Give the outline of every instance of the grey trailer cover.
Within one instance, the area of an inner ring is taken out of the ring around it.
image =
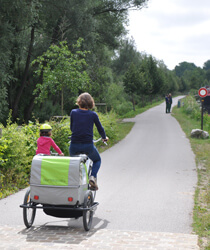
[[[88,178],[87,169],[85,164],[86,156],[82,155],[77,157],[48,156],[47,156],[35,155],[32,161],[30,183],[31,193],[31,197],[32,201],[42,204],[61,205],[75,205],[78,201],[80,205],[83,202],[85,193],[88,188]]]

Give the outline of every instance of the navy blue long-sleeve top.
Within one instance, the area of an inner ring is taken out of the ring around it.
[[[94,124],[95,124],[99,133],[103,139],[106,139],[106,136],[105,131],[102,125],[96,112],[89,110],[73,109],[70,114],[70,128],[72,132],[71,139],[71,143],[92,143],[93,141],[93,128]]]

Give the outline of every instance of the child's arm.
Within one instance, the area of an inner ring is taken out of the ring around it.
[[[52,138],[51,141],[51,145],[56,151],[60,156],[64,156],[64,155],[60,149],[56,144]]]

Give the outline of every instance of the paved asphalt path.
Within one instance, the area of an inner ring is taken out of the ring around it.
[[[154,107],[130,120],[136,122],[130,133],[120,142],[113,147],[101,154],[102,158],[102,165],[98,175],[99,190],[97,192],[96,200],[100,203],[94,217],[93,225],[94,229],[127,230],[153,232],[191,233],[192,214],[193,206],[193,195],[197,180],[196,167],[194,157],[188,140],[175,118],[165,112],[165,103]],[[25,190],[23,190],[0,201],[0,225],[23,225],[22,209],[18,207],[23,201]],[[44,225],[68,225],[77,228],[82,228],[82,220],[72,220],[55,218],[45,215],[42,210],[38,210],[35,220],[34,226]],[[176,105],[179,98],[173,98],[173,105]]]
[[[176,119],[170,114],[165,114],[165,102],[160,105],[154,107],[132,119],[135,123],[134,127],[127,137],[115,146],[102,154],[102,160],[103,164],[99,173],[99,191],[97,195],[97,200],[101,203],[96,215],[101,219],[106,220],[107,228],[116,229],[125,229],[141,231],[187,233],[191,232],[193,201],[194,190],[197,180],[196,167],[193,153],[189,142]],[[173,105],[176,105],[179,98],[173,98]]]

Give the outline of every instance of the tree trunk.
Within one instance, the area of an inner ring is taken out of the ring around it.
[[[29,104],[25,110],[24,115],[24,119],[27,124],[29,120],[33,109],[34,107],[34,103],[36,96],[33,96],[32,99],[31,99]]]
[[[142,107],[145,107],[145,97],[146,96],[142,95]]]
[[[64,102],[64,92],[63,94],[64,90],[62,85],[61,94],[61,115],[63,116]]]
[[[36,28],[32,27],[31,32],[31,37],[29,47],[28,54],[26,62],[25,68],[22,79],[20,88],[19,89],[17,93],[16,98],[14,102],[13,109],[13,118],[14,120],[17,119],[18,115],[18,111],[19,105],[20,100],[25,86],[28,74],[30,64],[31,54],[33,46],[34,38],[34,33],[35,29]]]
[[[133,93],[132,96],[133,109],[135,112],[135,101]]]
[[[34,107],[35,101],[35,99],[39,96],[40,92],[40,91],[35,95],[33,95],[28,106],[25,108],[24,115],[25,122],[29,123],[28,122],[29,118],[30,120],[31,113]],[[42,70],[39,78],[39,81],[42,85],[43,81],[43,68]],[[45,66],[45,63],[44,64]]]

